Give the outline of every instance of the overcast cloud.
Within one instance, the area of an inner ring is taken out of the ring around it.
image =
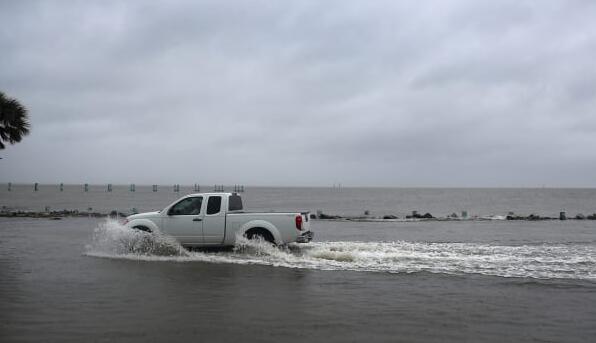
[[[177,183],[324,186],[339,182],[347,186],[596,186],[596,1],[582,1],[344,1],[1,1],[0,11],[0,90],[24,103],[30,110],[33,131],[21,142],[0,152],[0,182]]]

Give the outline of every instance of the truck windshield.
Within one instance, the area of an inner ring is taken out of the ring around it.
[[[243,206],[241,197],[235,194],[229,196],[229,211],[238,211],[243,209]]]
[[[180,201],[171,208],[168,213],[170,215],[196,215],[200,214],[202,202],[203,197],[189,197],[191,198],[186,198]]]

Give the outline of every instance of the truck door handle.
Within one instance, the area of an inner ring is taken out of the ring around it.
[[[202,221],[202,218],[194,218],[193,221]]]

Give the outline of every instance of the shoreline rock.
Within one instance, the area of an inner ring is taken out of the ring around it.
[[[113,218],[120,217],[124,217],[129,216],[121,212],[113,211],[109,213],[92,212],[84,211],[72,210],[50,211],[46,212],[24,211],[0,211],[0,217],[5,217],[9,218],[13,217],[20,218],[45,218],[55,220],[71,217],[75,218],[90,217],[97,218],[108,217]]]
[[[423,215],[418,214],[415,210],[412,214],[413,215],[408,215],[407,214],[406,219],[432,219],[436,218],[429,213],[428,212]]]

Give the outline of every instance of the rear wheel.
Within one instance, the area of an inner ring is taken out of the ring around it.
[[[245,237],[250,240],[263,240],[269,243],[274,244],[275,244],[275,240],[272,234],[268,230],[260,228],[249,229],[245,234]]]

